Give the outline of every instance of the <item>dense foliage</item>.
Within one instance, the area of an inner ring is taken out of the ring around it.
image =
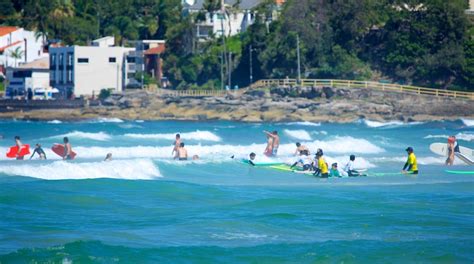
[[[468,1],[460,0],[290,0],[277,12],[272,0],[264,0],[256,10],[257,14],[254,24],[245,32],[233,37],[215,38],[204,42],[197,39],[194,25],[203,19],[203,12],[221,12],[220,0],[206,0],[202,13],[185,15],[182,11],[181,0],[0,0],[0,24],[16,25],[39,31],[38,37],[46,36],[50,39],[61,39],[67,44],[85,44],[95,38],[106,35],[114,35],[118,45],[127,45],[127,40],[144,39],[164,39],[168,42],[165,57],[165,74],[176,88],[182,89],[193,88],[220,89],[232,79],[232,85],[244,86],[249,84],[249,62],[252,55],[254,79],[297,77],[297,59],[296,44],[298,37],[300,42],[302,78],[324,78],[389,80],[393,82],[426,86],[474,90],[474,48],[473,25],[464,13]],[[229,14],[237,11],[238,6],[225,6],[225,12]]]

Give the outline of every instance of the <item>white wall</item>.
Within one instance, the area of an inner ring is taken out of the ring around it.
[[[0,55],[0,65],[16,67],[21,63],[25,63],[33,61],[37,59],[45,56],[42,50],[42,38],[36,40],[35,36],[35,32],[29,31],[19,28],[19,29],[4,36],[0,37],[0,47],[4,47],[20,41],[21,42],[17,44],[12,46],[5,49],[3,55]],[[21,47],[21,50],[24,51],[23,55],[21,59],[17,59],[15,65],[15,59],[10,56],[11,52],[13,52],[17,47]]]
[[[206,14],[206,21],[202,25],[210,25],[213,27],[213,31],[214,35],[218,36],[222,36],[222,27],[227,37],[228,35],[232,36],[246,31],[247,27],[253,23],[250,12],[247,11],[243,11],[235,14],[230,14],[230,17],[227,16],[226,15],[221,24],[220,14],[216,13],[215,12],[211,20],[210,13]]]

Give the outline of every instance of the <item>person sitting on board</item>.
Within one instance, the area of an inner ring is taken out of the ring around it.
[[[303,165],[302,166],[303,171],[308,171],[313,170],[314,161],[313,160],[310,156],[309,151],[307,150],[303,150],[301,153],[301,157],[292,165],[289,167],[292,168],[298,165],[299,164]]]
[[[64,137],[63,139],[64,145],[64,153],[63,160],[71,160],[74,158],[71,155],[72,151],[72,147],[69,141],[68,137]]]
[[[40,161],[41,160],[47,160],[46,155],[44,151],[39,143],[38,142],[35,146],[35,148],[31,156],[30,157],[30,161],[35,154],[36,153],[38,153]]]
[[[360,176],[360,173],[356,170],[354,168],[355,155],[350,155],[350,159],[348,163],[344,166],[344,170],[348,175],[350,177],[355,177]]]
[[[23,160],[24,158],[24,156],[21,156],[19,155],[21,151],[23,145],[21,141],[19,136],[15,136],[14,138],[15,140],[15,144],[18,148],[16,158],[16,160]]]
[[[107,153],[106,157],[105,157],[104,161],[112,161],[112,153]]]
[[[186,145],[182,142],[181,142],[179,147],[178,150],[178,160],[183,161],[183,160],[187,160],[188,156],[188,154],[186,148],[183,146]]]
[[[310,155],[310,151],[309,150],[306,146],[300,144],[302,143],[298,142],[297,141],[296,146],[297,147],[294,154],[295,156],[302,155],[303,150],[308,152],[308,155]]]
[[[249,156],[248,163],[253,166],[255,166],[254,160],[255,162],[256,154],[253,152],[249,154]]]
[[[278,151],[280,139],[279,140],[278,132],[276,131],[271,132],[271,133],[267,131],[262,131],[270,138],[272,138],[272,147],[271,156],[275,157],[276,156]]]
[[[408,155],[408,157],[407,161],[404,166],[402,170],[402,173],[406,173],[408,172],[412,174],[418,174],[417,161],[412,147],[408,147],[406,150]]]
[[[329,175],[328,170],[328,166],[326,162],[323,157],[323,153],[322,149],[318,149],[315,158],[316,156],[317,164],[317,168],[315,169],[314,176],[318,176],[324,178],[328,178]]]
[[[339,172],[337,163],[333,163],[330,170],[330,177],[341,177],[340,173]]]
[[[176,134],[174,143],[174,147],[172,151],[172,157],[173,155],[174,159],[177,159],[178,157],[178,151],[180,147],[181,141],[179,132],[178,134]]]

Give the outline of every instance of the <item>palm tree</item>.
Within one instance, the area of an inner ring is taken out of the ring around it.
[[[15,50],[10,52],[10,57],[14,58],[15,60],[15,67],[17,67],[17,59],[21,59],[23,57],[24,53],[24,52],[21,48],[20,46],[15,49]]]

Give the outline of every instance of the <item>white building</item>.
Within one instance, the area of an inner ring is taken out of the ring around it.
[[[6,92],[6,97],[21,96],[26,95],[29,89],[33,93],[37,90],[44,90],[49,88],[49,58],[45,57],[34,61],[29,63],[24,64],[18,67],[9,67],[6,69],[8,82]]]
[[[223,33],[227,36],[232,36],[246,31],[249,26],[254,23],[255,18],[255,14],[253,10],[256,7],[263,1],[260,0],[241,0],[241,1],[237,8],[233,8],[231,12],[227,12],[223,16],[219,10],[212,14],[208,13],[205,13],[205,20],[196,24],[196,32],[198,38],[208,38],[214,36],[221,36]],[[203,12],[203,6],[204,0],[183,0],[183,12],[186,14]],[[225,0],[224,4],[229,7],[234,6],[237,0]]]
[[[111,46],[114,42],[113,37],[106,37],[94,41],[92,46],[81,46],[59,47],[50,49],[50,85],[60,91],[63,96],[68,98],[73,94],[76,96],[86,95],[84,96],[98,95],[102,89],[108,89],[117,92],[122,92],[127,76],[127,70],[125,66],[126,54],[136,49],[132,48],[118,47]]]
[[[469,15],[474,15],[474,0],[469,0],[469,9],[468,9],[464,12]]]
[[[43,42],[42,38],[37,39],[35,36],[35,32],[25,30],[21,28],[6,26],[0,26],[0,66],[3,66],[5,68],[11,66],[16,67],[21,63],[25,63],[33,61],[46,55],[43,52]],[[12,54],[18,47],[21,51],[21,57],[16,59],[11,56]]]

